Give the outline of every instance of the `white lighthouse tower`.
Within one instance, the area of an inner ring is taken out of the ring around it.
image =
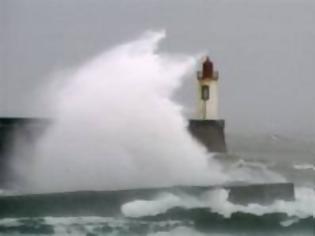
[[[218,120],[218,80],[219,76],[217,71],[214,71],[213,63],[210,60],[208,56],[202,66],[202,71],[197,71],[198,87],[198,104],[197,119],[206,120]]]
[[[225,153],[227,150],[226,146],[224,128],[225,130],[225,120],[219,119],[218,114],[218,82],[219,76],[217,71],[214,71],[213,63],[210,60],[208,56],[202,64],[202,71],[197,71],[197,80],[198,92],[197,103],[198,101],[197,118],[195,119],[190,119],[188,128],[193,137],[207,148],[209,152]]]

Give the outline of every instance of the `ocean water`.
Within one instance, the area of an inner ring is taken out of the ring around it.
[[[133,198],[117,201],[117,199],[123,199],[124,192],[120,192],[104,199],[101,204],[94,205],[95,193],[91,192],[86,198],[90,197],[91,202],[84,200],[81,204],[88,204],[83,209],[90,208],[90,211],[82,211],[82,205],[72,206],[72,211],[67,210],[71,201],[71,194],[69,194],[70,202],[66,195],[58,200],[48,201],[44,204],[44,197],[39,196],[37,200],[40,204],[34,205],[30,208],[22,209],[21,205],[16,205],[21,210],[11,209],[12,214],[3,214],[7,211],[0,200],[0,235],[83,235],[87,236],[98,235],[133,235],[137,236],[166,235],[194,235],[198,236],[211,235],[229,236],[234,235],[240,236],[261,235],[281,236],[290,235],[313,236],[315,232],[315,186],[310,186],[315,177],[314,164],[302,160],[300,164],[295,161],[290,167],[286,166],[280,173],[284,173],[289,169],[295,173],[286,175],[287,180],[295,183],[295,201],[289,202],[278,200],[269,205],[250,204],[245,206],[231,203],[227,200],[228,190],[216,189],[196,194],[190,193],[161,191],[142,198]],[[247,161],[241,158],[230,161],[229,172],[239,172],[241,168],[243,172],[263,172],[271,166],[280,167],[267,160],[253,161]],[[297,176],[299,176],[304,180],[310,178],[303,185]],[[55,194],[47,193],[46,198]],[[7,194],[3,190],[2,195]],[[64,201],[67,206],[62,205]],[[282,161],[281,166],[285,166]]]
[[[182,115],[181,106],[175,103],[172,99],[184,76],[195,71],[196,57],[161,53],[157,51],[159,42],[166,34],[159,32],[152,32],[136,40],[117,47],[101,55],[72,73],[60,73],[54,87],[43,92],[51,98],[46,101],[51,111],[53,124],[31,149],[19,141],[12,159],[12,170],[16,178],[11,188],[0,190],[0,235],[75,235],[94,236],[99,235],[120,236],[201,236],[205,235],[236,236],[268,235],[273,236],[313,236],[315,232],[315,143],[308,140],[293,140],[279,136],[269,135],[256,137],[227,134],[229,155],[216,157],[192,139],[187,132],[185,119]],[[182,185],[186,186],[201,185],[220,185],[231,181],[253,183],[291,182],[295,184],[296,201],[288,202],[279,199],[269,205],[252,204],[240,205],[228,201],[228,191],[220,188],[196,193],[177,192],[162,190],[144,196],[126,196],[126,192],[113,190]],[[76,192],[77,200],[73,200],[73,191],[90,190],[84,193]],[[110,190],[110,194],[100,195],[97,191]],[[72,193],[55,194],[68,191]]]

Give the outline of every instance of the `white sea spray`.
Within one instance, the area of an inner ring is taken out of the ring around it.
[[[220,166],[187,132],[187,122],[181,114],[181,107],[172,100],[173,95],[182,82],[183,76],[194,71],[196,57],[161,53],[157,51],[159,41],[165,37],[165,32],[148,32],[138,39],[114,48],[106,52],[82,66],[74,72],[58,78],[59,82],[57,88],[47,91],[48,103],[53,113],[53,123],[37,144],[30,164],[26,165],[17,162],[15,166],[24,182],[24,190],[30,192],[42,192],[84,190],[110,190],[140,187],[165,186],[180,184],[210,184],[221,183],[227,179],[221,170]]]
[[[300,170],[308,170],[315,171],[315,165],[306,163],[302,164],[296,164],[292,167],[295,169]]]

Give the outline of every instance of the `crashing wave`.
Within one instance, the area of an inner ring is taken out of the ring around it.
[[[254,203],[248,204],[246,206],[232,203],[228,201],[228,190],[220,189],[209,191],[199,197],[195,197],[186,195],[162,194],[153,200],[137,200],[126,203],[120,208],[123,214],[128,217],[139,217],[156,215],[164,213],[171,209],[176,207],[188,209],[197,208],[206,208],[211,209],[211,211],[219,214],[229,219],[234,214],[240,212],[260,216],[267,214],[278,213],[283,213],[290,217],[297,217],[301,219],[311,217],[315,218],[315,190],[310,188],[304,188],[300,187],[295,189],[296,195],[296,201],[288,201],[278,200],[270,205],[262,205]]]

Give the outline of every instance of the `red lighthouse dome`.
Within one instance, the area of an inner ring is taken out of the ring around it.
[[[213,76],[213,64],[210,60],[209,57],[206,57],[206,59],[203,64],[202,75],[202,77],[203,79],[208,78],[212,78]]]

